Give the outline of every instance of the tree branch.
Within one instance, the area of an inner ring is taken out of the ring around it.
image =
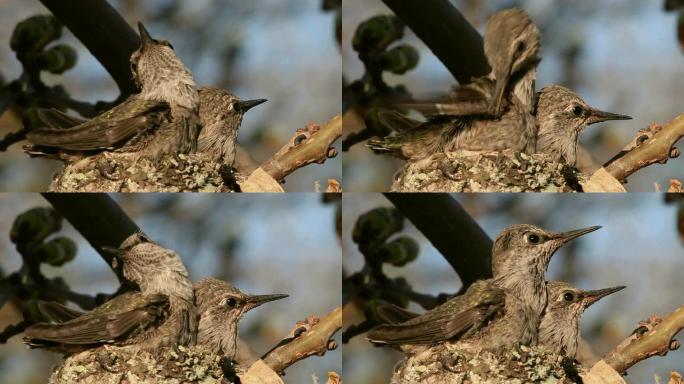
[[[640,327],[631,335],[616,347],[602,359],[619,373],[624,374],[630,367],[639,362],[655,355],[665,356],[671,350],[679,349],[680,343],[674,339],[675,335],[684,328],[684,305],[675,310],[664,319],[653,316],[647,321],[640,323]]]
[[[261,168],[277,181],[281,181],[287,176],[298,169],[312,163],[322,163],[329,158],[333,158],[337,155],[336,150],[331,146],[342,134],[342,119],[340,115],[337,115],[321,127],[315,124],[309,124],[303,129],[298,129],[288,143],[269,159],[262,164]]]
[[[137,92],[137,87],[132,78],[129,59],[133,51],[139,47],[140,43],[139,37],[116,10],[106,0],[40,0],[42,4],[50,10],[85,46],[103,66],[115,81],[123,97]]]
[[[491,277],[491,255],[492,241],[456,200],[447,194],[393,193],[386,193],[385,197],[393,203],[428,239],[449,263],[458,274],[463,283],[465,289],[476,280]]]
[[[461,84],[470,83],[471,78],[485,75],[491,70],[484,54],[483,39],[477,31],[448,0],[382,0],[431,50]]]
[[[280,373],[290,366],[298,361],[313,355],[317,355],[322,356],[326,351],[335,349],[336,345],[335,341],[331,339],[334,334],[342,328],[342,307],[337,307],[320,320],[314,317],[308,318],[306,323],[313,325],[308,329],[297,336],[296,329],[300,328],[304,325],[298,324],[296,327],[292,337],[286,343],[275,348],[266,354],[262,359],[268,366],[276,372]]]
[[[640,130],[636,137],[632,141],[624,150],[608,163],[604,166],[615,178],[623,182],[632,174],[640,169],[656,163],[664,164],[671,158],[679,157],[680,151],[673,146],[684,136],[684,113],[674,119],[668,124],[662,128],[656,125],[651,125],[647,130]]]
[[[118,247],[126,238],[140,229],[111,197],[105,194],[47,193],[41,194],[57,211],[61,215],[69,221],[80,234],[84,237],[106,262],[110,267],[112,263],[112,255],[102,251],[103,246]],[[124,281],[120,269],[114,270],[120,282]]]

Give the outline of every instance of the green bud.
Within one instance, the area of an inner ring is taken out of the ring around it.
[[[419,246],[417,242],[411,238],[402,236],[382,245],[375,250],[375,256],[379,257],[383,263],[387,263],[396,266],[403,266],[410,262],[414,261],[417,257],[419,252]]]
[[[60,266],[74,259],[76,255],[77,249],[76,243],[72,240],[66,237],[57,237],[41,244],[35,250],[37,256],[41,262],[49,264],[53,266]]]
[[[360,216],[357,220],[354,228],[352,232],[352,238],[355,243],[360,244],[381,244],[393,234],[403,230],[403,217],[399,211],[394,208],[383,207],[376,208]]]
[[[379,58],[379,62],[382,69],[397,74],[402,74],[416,67],[419,61],[419,55],[417,50],[410,45],[402,44],[387,51],[383,52]]]
[[[36,15],[19,22],[15,28],[11,37],[10,44],[11,49],[16,52],[21,51],[32,50],[39,51],[52,41],[58,39],[61,35],[61,31],[62,27],[58,20],[52,15]]]
[[[38,67],[43,70],[56,74],[59,74],[75,66],[77,59],[77,52],[71,47],[64,44],[59,44],[39,53],[36,58]]]
[[[37,108],[27,108],[22,111],[22,121],[24,126],[30,129],[37,128],[45,125],[39,117],[38,118]]]
[[[403,37],[404,25],[398,17],[389,15],[380,15],[371,18],[361,23],[356,30],[352,40],[352,46],[355,51],[360,52],[364,52],[381,51],[388,47],[391,43]]]
[[[41,242],[49,235],[60,230],[62,217],[52,208],[44,207],[31,209],[21,214],[15,219],[10,232],[10,238],[12,242],[16,244],[21,243],[37,243]]]
[[[370,108],[367,112],[364,117],[364,121],[366,128],[373,132],[375,136],[382,137],[388,136],[391,132],[391,128],[382,123],[378,115],[378,109],[374,108]]]

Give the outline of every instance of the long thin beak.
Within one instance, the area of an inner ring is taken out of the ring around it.
[[[139,32],[141,39],[141,47],[144,47],[153,42],[154,39],[152,38],[147,30],[141,22],[138,22],[138,26]]]
[[[625,286],[618,286],[614,287],[596,290],[587,291],[583,291],[583,302],[585,309],[602,298],[611,294],[619,291],[625,288]]]
[[[589,125],[605,121],[612,120],[628,120],[632,119],[632,117],[625,115],[602,111],[593,108],[590,112],[591,114],[587,121],[587,125]]]
[[[559,239],[561,244],[564,244],[572,240],[584,235],[595,231],[601,228],[601,226],[594,226],[570,231],[557,234],[554,238]]]
[[[491,101],[490,99],[489,110],[490,113],[496,116],[500,116],[502,111],[503,105],[503,100],[508,83],[511,75],[510,70],[510,64],[505,73],[497,74],[495,92],[494,97]]]
[[[266,102],[268,100],[266,99],[254,99],[252,100],[242,100],[236,103],[236,109],[243,113],[256,106]]]
[[[270,294],[266,295],[249,295],[246,301],[248,306],[248,311],[263,304],[269,302],[289,297],[289,295],[285,294]]]
[[[116,247],[106,246],[102,246],[101,249],[102,251],[118,256],[125,254],[126,253],[122,250]]]

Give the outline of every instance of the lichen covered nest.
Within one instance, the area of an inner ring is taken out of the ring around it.
[[[221,356],[210,354],[194,348],[186,348],[181,346],[176,350],[168,349],[154,355],[144,351],[140,351],[133,347],[121,347],[105,346],[86,351],[69,357],[59,367],[55,368],[49,380],[49,384],[135,384],[153,384],[162,383],[175,384],[186,383],[190,384],[199,383],[205,384],[214,383],[220,383],[223,375],[220,365]]]
[[[49,191],[56,192],[184,192],[188,191],[199,192],[222,192],[231,191],[224,184],[220,174],[221,164],[208,160],[197,154],[186,155],[182,154],[167,156],[155,164],[146,159],[132,159],[123,155],[107,153],[88,157],[72,163],[65,164],[53,178]]]
[[[503,350],[496,352],[482,351],[475,346],[463,343],[447,343],[441,345],[425,347],[413,354],[409,355],[395,367],[391,384],[436,384],[440,383],[459,384],[516,384],[531,383],[558,384],[573,383],[577,373],[576,368],[568,359],[556,354],[549,353],[537,347],[530,348],[522,346],[513,350]]]
[[[578,190],[577,177],[572,168],[549,159],[543,154],[527,155],[523,153],[479,152],[459,150],[448,154],[440,153],[416,162],[409,162],[397,173],[391,191],[403,192],[569,192]]]

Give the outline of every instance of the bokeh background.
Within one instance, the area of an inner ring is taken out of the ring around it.
[[[665,13],[663,0],[489,0],[450,0],[482,34],[489,16],[504,8],[516,6],[525,9],[542,33],[542,61],[538,68],[537,90],[546,85],[559,84],[573,88],[587,103],[600,109],[632,116],[632,121],[608,122],[591,126],[579,137],[599,163],[604,163],[615,155],[636,135],[637,131],[653,122],[666,123],[682,112],[682,100],[684,96],[684,56],[677,40],[677,13]],[[375,155],[361,142],[344,154],[344,178],[346,191],[388,191],[394,172],[402,165],[401,161]],[[416,97],[446,92],[456,82],[443,65],[407,27],[402,43],[408,43],[420,51],[420,61],[417,68],[402,76],[386,75],[387,84],[405,84]],[[343,75],[347,83],[360,78],[364,69],[351,47],[351,39],[359,23],[377,14],[392,14],[381,0],[345,0],[343,4]],[[684,160],[676,159],[664,166],[655,165],[640,171],[630,177],[627,187],[632,191],[653,191],[656,182],[666,189],[670,178],[684,178]],[[346,124],[345,134],[363,127]]]
[[[335,32],[335,12],[323,12],[321,0],[294,0],[284,1],[196,0],[192,1],[170,0],[109,0],[131,26],[142,20],[153,37],[170,40],[179,56],[193,73],[198,85],[214,85],[231,91],[243,99],[265,98],[269,101],[246,114],[239,137],[240,143],[257,163],[264,161],[284,145],[296,129],[310,122],[324,123],[341,111],[341,59]],[[74,99],[91,102],[114,100],[118,95],[117,87],[102,66],[65,27],[60,41],[78,49],[79,58],[76,67],[59,76],[44,76],[48,85],[63,84]],[[22,152],[20,142],[0,155],[0,191],[42,191],[46,189],[51,175],[59,164],[54,160],[30,159]],[[50,13],[38,0],[0,0],[0,77],[8,82],[20,76],[21,66],[8,46],[13,27],[20,21],[33,15]],[[324,185],[328,178],[341,179],[341,161],[340,157],[326,161],[325,165],[312,165],[297,171],[287,178],[287,191],[312,191],[317,180]],[[20,128],[16,114],[6,113],[0,121],[0,136]]]
[[[666,315],[684,304],[682,293],[684,289],[684,239],[677,229],[678,217],[684,217],[684,208],[674,203],[666,204],[662,194],[597,195],[587,196],[583,195],[481,194],[458,194],[453,196],[478,223],[492,239],[503,229],[510,224],[531,223],[550,230],[562,231],[602,224],[602,229],[575,240],[559,250],[551,261],[547,275],[549,280],[562,280],[584,289],[596,289],[626,284],[626,289],[602,300],[588,309],[582,317],[582,335],[600,357],[625,338],[636,328],[638,321],[646,319],[652,314]],[[414,226],[406,219],[403,234],[414,238],[421,245],[418,259],[401,269],[384,264],[387,277],[405,276],[416,292],[434,294],[458,292],[461,284],[458,276],[446,261]],[[394,364],[402,358],[401,353],[385,348],[373,347],[361,334],[342,347],[346,381],[356,383],[377,384],[389,382]],[[379,206],[393,206],[380,194],[345,194],[343,200],[344,228],[343,246],[344,252],[343,267],[345,276],[363,268],[363,258],[351,239],[351,230],[359,215]],[[670,371],[675,370],[681,373],[684,369],[684,350],[670,352],[666,357],[653,357],[630,368],[626,380],[630,383],[656,383],[656,375],[663,383],[668,380]],[[348,303],[345,307],[345,326],[363,321],[363,315],[358,306]],[[413,303],[410,309],[420,313],[425,311]]]
[[[140,228],[154,240],[180,253],[193,281],[210,276],[227,280],[246,292],[255,294],[286,293],[291,297],[258,308],[246,314],[239,326],[240,336],[258,356],[265,353],[287,335],[296,322],[310,315],[324,315],[341,304],[341,250],[336,229],[336,203],[323,203],[321,196],[314,194],[212,196],[204,194],[117,194],[112,196]],[[118,286],[116,278],[110,269],[73,227],[65,221],[60,235],[68,236],[77,242],[79,249],[76,259],[60,268],[44,265],[42,269],[47,277],[62,276],[75,292],[91,294],[114,292]],[[39,350],[30,350],[21,344],[21,334],[10,339],[7,344],[0,344],[0,383],[45,383],[53,366],[61,360],[61,355]],[[9,239],[9,231],[15,217],[28,209],[49,205],[39,194],[0,194],[0,273],[7,274],[20,268],[21,259]],[[322,357],[313,356],[288,368],[285,380],[289,383],[312,383],[312,374],[325,381],[328,371],[342,372],[341,352],[338,348]],[[11,301],[0,309],[0,330],[21,320],[21,313]]]

